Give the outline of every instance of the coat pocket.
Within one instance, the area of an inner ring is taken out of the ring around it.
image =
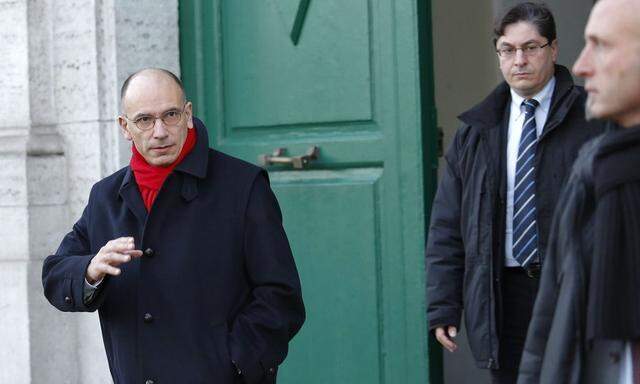
[[[463,197],[463,201],[461,214],[463,221],[463,227],[466,265],[469,266],[486,263],[486,251],[484,247],[486,243],[487,221],[491,219],[491,213],[486,211],[491,208],[488,202],[488,191],[485,182],[486,171],[482,169],[479,174],[474,176],[471,184]]]
[[[229,335],[227,323],[223,322],[224,323],[215,323],[210,326],[210,337],[212,344],[212,355],[210,356],[213,361],[213,365],[216,372],[216,376],[220,379],[222,383],[231,383],[235,382],[234,379],[237,375],[230,356],[228,345],[228,341]]]

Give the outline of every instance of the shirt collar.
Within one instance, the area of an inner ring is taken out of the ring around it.
[[[555,76],[550,79],[542,90],[531,98],[539,102],[537,109],[541,109],[543,112],[548,113],[551,104],[551,100],[556,81]],[[510,90],[511,94],[512,104],[512,111],[515,110],[522,112],[522,102],[526,99],[519,95],[511,88]]]

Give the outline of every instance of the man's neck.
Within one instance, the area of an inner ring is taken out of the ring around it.
[[[619,119],[618,119],[617,123],[621,126],[625,128],[628,128],[640,126],[640,107],[637,108],[637,109],[627,114]]]

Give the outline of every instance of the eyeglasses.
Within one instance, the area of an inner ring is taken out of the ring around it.
[[[185,113],[186,102],[180,110],[170,110],[165,112],[159,117],[151,115],[142,115],[138,117],[134,120],[130,120],[125,114],[124,117],[127,121],[132,122],[136,125],[136,127],[142,131],[147,131],[152,129],[155,125],[156,120],[159,119],[167,126],[175,126],[181,121],[183,116]]]
[[[501,58],[509,59],[514,57],[519,49],[521,50],[524,56],[528,57],[532,57],[537,55],[544,48],[550,45],[549,41],[548,43],[541,45],[530,44],[523,47],[508,47],[497,49],[496,51]]]

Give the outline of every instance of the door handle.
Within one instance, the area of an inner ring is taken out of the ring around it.
[[[318,158],[319,154],[319,147],[313,146],[307,150],[306,154],[297,156],[285,156],[286,152],[286,148],[276,148],[271,155],[265,154],[258,155],[258,160],[261,166],[268,166],[276,164],[286,165],[291,164],[294,169],[303,169],[309,166],[310,163]]]

